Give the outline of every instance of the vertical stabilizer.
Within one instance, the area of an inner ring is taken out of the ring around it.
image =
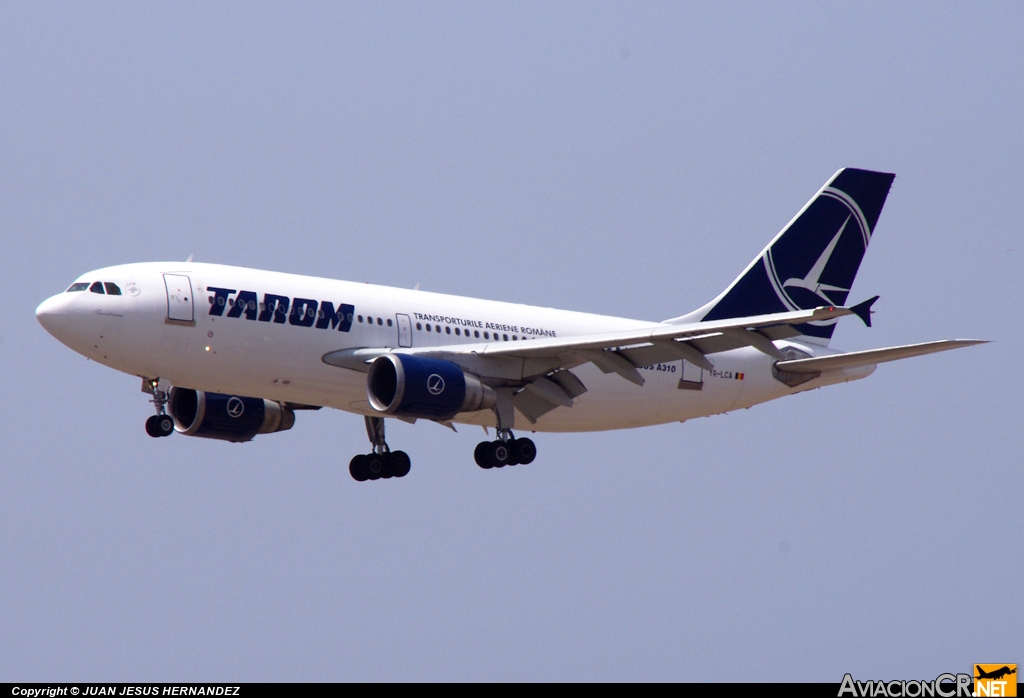
[[[894,174],[847,168],[836,173],[728,288],[711,302],[698,310],[674,321],[708,321],[813,308],[824,305],[844,306],[894,178]],[[837,320],[830,321],[802,325],[798,328],[812,341],[828,344]]]

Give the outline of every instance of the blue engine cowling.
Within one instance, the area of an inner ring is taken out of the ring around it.
[[[378,357],[371,366],[367,378],[367,393],[370,404],[377,411],[389,415],[440,420],[447,420],[459,413],[490,408],[496,403],[497,395],[493,388],[482,383],[476,376],[466,373],[453,362],[410,355],[389,353]]]
[[[175,422],[175,430],[185,435],[239,442],[249,441],[258,434],[288,430],[294,425],[295,417],[294,412],[277,402],[263,399],[184,389],[174,387],[170,392],[168,403],[168,412]]]

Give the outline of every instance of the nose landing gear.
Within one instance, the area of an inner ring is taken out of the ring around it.
[[[385,440],[385,427],[383,418],[375,417],[364,417],[368,436],[373,446],[373,450],[370,454],[362,455],[357,455],[350,460],[349,471],[354,480],[361,482],[368,480],[387,479],[395,477],[400,478],[408,474],[411,469],[411,459],[404,451],[391,451]]]
[[[150,436],[156,438],[169,436],[174,430],[174,421],[165,411],[169,393],[160,386],[160,379],[143,379],[142,390],[152,396],[151,400],[156,410],[156,414],[147,419],[145,425],[146,433]]]

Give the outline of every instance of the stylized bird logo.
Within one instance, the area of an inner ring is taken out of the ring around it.
[[[790,278],[784,282],[783,287],[796,287],[805,289],[821,298],[830,305],[840,305],[840,303],[828,297],[825,292],[848,292],[849,289],[820,283],[820,278],[838,242],[852,217],[852,213],[846,219],[839,230],[826,247],[804,278]]]
[[[442,377],[437,374],[431,374],[427,380],[427,390],[433,395],[439,395],[445,390],[445,383]]]
[[[244,413],[244,403],[239,397],[232,397],[228,400],[226,408],[228,415],[233,418],[238,418]]]

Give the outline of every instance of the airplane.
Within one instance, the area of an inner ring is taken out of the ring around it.
[[[870,328],[873,298],[849,307],[846,301],[895,175],[846,167],[835,173],[725,290],[705,305],[685,315],[655,322],[191,261],[126,264],[90,271],[36,308],[37,319],[53,337],[91,360],[139,377],[156,410],[145,424],[148,435],[161,438],[173,433],[236,442],[293,428],[296,411],[329,407],[363,416],[372,450],[352,457],[348,471],[358,481],[405,477],[412,467],[407,453],[391,449],[385,438],[386,418],[495,428],[497,438],[477,444],[473,459],[484,469],[531,463],[538,453],[533,441],[512,432],[582,432],[642,427],[729,412],[808,390],[864,378],[884,362],[985,343],[981,340],[945,340],[853,352],[840,352],[828,346],[839,318],[855,314]]]
[[[1016,668],[1011,669],[1009,666],[1004,666],[998,669],[988,672],[981,669],[980,665],[975,665],[976,673],[976,679],[990,679],[997,680],[1009,675],[1016,673]]]

